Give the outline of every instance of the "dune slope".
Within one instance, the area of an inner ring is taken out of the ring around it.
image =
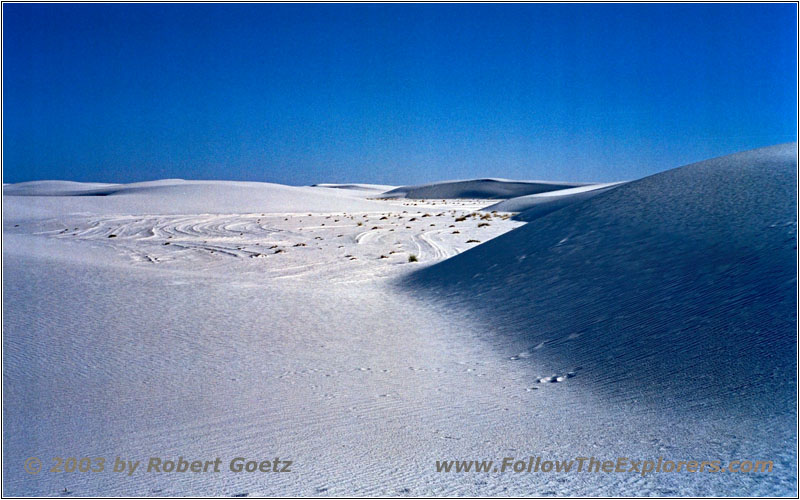
[[[584,201],[615,187],[621,183],[604,183],[535,194],[516,197],[496,203],[483,209],[485,211],[518,212],[514,219],[528,222],[577,202]]]
[[[519,353],[541,376],[576,374],[564,383],[578,383],[612,401],[628,401],[655,408],[718,411],[728,415],[793,414],[795,405],[796,251],[796,144],[785,144],[710,160],[654,175],[619,187],[593,199],[564,208],[451,259],[417,272],[407,283],[447,299],[453,307],[474,312],[507,350]]]

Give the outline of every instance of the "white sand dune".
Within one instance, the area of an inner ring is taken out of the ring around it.
[[[554,496],[666,496],[793,495],[797,487],[794,375],[795,168],[790,145],[700,163],[620,186],[524,224],[503,214],[478,213],[490,200],[373,200],[376,190],[229,182],[161,181],[128,185],[85,185],[45,182],[3,186],[3,495],[90,496],[366,496]],[[774,460],[773,474],[625,473],[438,473],[435,461],[525,459],[533,455],[557,461],[587,455],[606,460]],[[229,461],[232,457],[293,460],[292,474],[206,474],[24,473],[24,459],[74,456],[141,459],[152,457]],[[537,383],[553,374],[560,382]]]
[[[569,183],[545,181],[515,181],[503,179],[473,179],[471,180],[445,181],[420,185],[398,187],[384,193],[383,198],[437,199],[502,199],[587,185],[583,183]]]
[[[46,180],[48,181],[33,181],[10,184],[3,183],[3,194],[17,196],[68,196],[121,186],[120,184],[102,183],[87,183],[68,181]]]
[[[611,183],[594,184],[585,186],[523,196],[509,199],[486,207],[482,211],[517,212],[515,219],[528,222],[577,202],[584,201],[615,187],[622,183]]]
[[[353,183],[347,184],[316,183],[311,186],[313,187],[317,187],[334,189],[338,189],[360,191],[371,191],[384,192],[396,188],[396,186],[386,185]]]
[[[321,189],[310,187],[297,187],[268,183],[253,182],[162,180],[127,184],[110,184],[104,185],[42,181],[4,186],[4,208],[7,219],[26,218],[63,213],[168,214],[285,212],[292,211],[327,212],[348,210],[379,211],[383,205],[357,197],[346,190]]]
[[[764,415],[784,415],[786,426],[794,426],[796,370],[796,144],[786,144],[701,162],[622,185],[598,197],[554,212],[459,256],[419,272],[411,281],[417,290],[421,285],[448,297],[458,309],[473,310],[501,337],[511,351],[531,354],[528,361],[543,376],[567,374],[574,366],[583,366],[577,382],[612,401],[632,401],[690,419],[713,413],[756,421]]]

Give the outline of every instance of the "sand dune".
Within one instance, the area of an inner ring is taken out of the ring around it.
[[[101,183],[87,183],[68,181],[47,180],[45,181],[33,181],[10,184],[3,184],[3,192],[4,196],[71,196],[85,194],[91,194],[92,192],[112,189],[123,185],[119,184]]]
[[[517,212],[515,219],[528,222],[577,202],[584,201],[615,187],[621,183],[604,183],[560,190],[517,197],[491,205],[483,209],[484,211]]]
[[[104,185],[42,181],[4,186],[4,209],[8,218],[24,218],[69,213],[168,214],[286,212],[299,211],[322,212],[353,210],[375,211],[383,209],[383,205],[354,196],[346,190],[322,189],[310,187],[298,187],[256,182],[161,180],[127,184],[108,184]]]
[[[388,198],[437,199],[492,199],[511,198],[531,194],[540,193],[581,186],[587,184],[540,181],[514,181],[502,179],[474,179],[472,180],[446,181],[420,185],[398,187],[386,192],[381,196]]]
[[[311,185],[314,187],[318,187],[334,189],[338,189],[360,191],[371,191],[384,192],[395,188],[397,186],[370,184],[338,184],[319,183]]]
[[[419,272],[409,281],[417,290],[426,288],[446,297],[461,310],[476,310],[507,347],[532,363],[541,376],[568,376],[577,365],[583,367],[577,379],[595,394],[605,394],[609,401],[636,401],[649,406],[687,412],[710,412],[751,417],[763,414],[785,414],[793,422],[795,395],[796,144],[787,144],[719,158],[675,169],[615,188],[604,195],[554,212],[481,246]]]

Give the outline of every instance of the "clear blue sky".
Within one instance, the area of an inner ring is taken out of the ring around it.
[[[411,4],[333,5],[3,4],[3,182],[45,179],[121,182],[167,178],[258,180],[291,184],[322,182],[369,182],[395,184],[478,177],[595,181],[630,179],[726,153],[795,140],[797,133],[796,5],[792,4],[664,5],[608,4],[415,5]]]

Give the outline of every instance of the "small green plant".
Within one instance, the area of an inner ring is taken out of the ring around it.
[[[416,255],[412,254],[410,256],[409,254],[408,261],[409,263],[414,262],[418,262],[418,259]]]

